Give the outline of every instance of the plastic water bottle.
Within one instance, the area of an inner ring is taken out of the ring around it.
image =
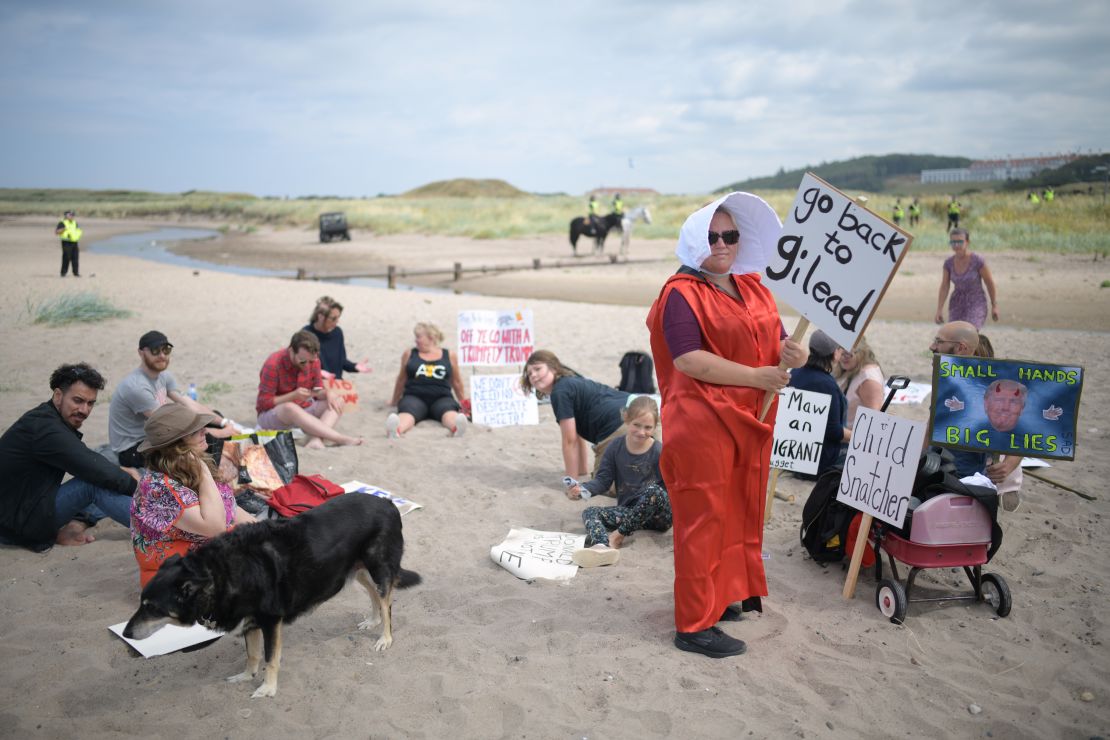
[[[187,394],[189,398],[195,401],[198,399],[197,387],[195,383],[190,383],[188,387]]]

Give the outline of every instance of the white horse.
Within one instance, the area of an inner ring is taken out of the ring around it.
[[[632,225],[637,220],[641,220],[647,224],[651,224],[652,222],[650,211],[647,206],[639,206],[623,214],[621,221],[622,234],[619,254],[626,257],[629,249]]]

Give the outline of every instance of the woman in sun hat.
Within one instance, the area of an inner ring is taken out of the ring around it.
[[[760,597],[768,594],[761,553],[765,497],[775,409],[762,421],[758,420],[765,394],[785,387],[790,375],[777,366],[800,367],[807,359],[806,347],[787,339],[772,295],[759,278],[781,233],[781,223],[770,205],[755,195],[736,191],[713,202],[691,215],[682,226],[676,252],[683,266],[665,284],[647,319],[662,398],[663,444],[660,468],[672,501],[674,528],[676,647],[717,658],[744,653],[746,645],[715,627],[719,621],[739,621],[742,611],[761,610]]]
[[[147,462],[132,502],[131,515],[132,543],[140,571],[140,586],[145,586],[165,560],[174,554],[183,555],[196,546],[236,525],[255,521],[251,515],[236,505],[231,486],[215,479],[216,466],[206,451],[205,427],[220,421],[215,415],[194,412],[180,404],[169,403],[152,412],[144,427],[147,439],[137,448]]]

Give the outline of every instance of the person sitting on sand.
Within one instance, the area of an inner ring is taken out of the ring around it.
[[[426,419],[435,419],[448,429],[451,436],[462,436],[467,428],[467,418],[461,411],[460,403],[466,400],[461,376],[455,359],[448,350],[440,346],[444,338],[442,331],[432,322],[418,322],[413,329],[415,346],[403,352],[391,402],[398,410],[387,417],[386,425],[387,437],[392,438],[402,436],[416,424]]]
[[[818,330],[809,337],[809,354],[805,365],[791,372],[788,387],[828,395],[830,400],[817,471],[813,475],[795,471],[793,475],[804,480],[813,480],[835,466],[846,449],[846,444],[851,438],[851,429],[846,423],[847,399],[832,376],[831,371],[840,361],[842,350],[824,331]]]
[[[834,366],[833,375],[848,401],[846,420],[849,425],[853,425],[857,408],[861,406],[877,410],[881,408],[884,398],[884,379],[881,368],[867,340],[861,337],[852,351],[842,350],[839,362]]]
[[[174,347],[163,332],[153,330],[141,335],[138,345],[139,366],[121,380],[113,392],[109,406],[109,443],[120,464],[137,468],[144,464],[138,448],[145,437],[144,425],[149,417],[161,406],[172,403],[180,404],[196,413],[213,413],[211,409],[199,403],[180,391],[173,375],[169,372],[170,354]],[[215,425],[207,432],[214,437],[229,437],[238,430],[232,422],[215,414]]]
[[[95,539],[85,530],[106,514],[124,526],[129,526],[131,500],[138,478],[136,470],[116,466],[85,445],[78,430],[91,413],[105,382],[100,373],[86,363],[59,366],[50,377],[51,398],[25,413],[0,438],[0,543],[21,545],[39,552],[55,545],[83,545]],[[62,485],[66,473],[74,477]]]
[[[547,350],[536,350],[528,357],[521,380],[521,386],[526,394],[534,390],[541,397],[548,396],[562,435],[562,450],[565,476],[580,478],[587,476],[587,461],[586,442],[592,443],[595,456],[592,474],[596,475],[600,461],[608,445],[623,434],[622,413],[630,398],[629,394],[580,376],[569,368],[565,367],[553,353]]]
[[[955,449],[951,451],[957,470],[957,475],[962,478],[981,473],[987,476],[1000,490],[1013,491],[1002,499],[1003,508],[1009,511],[1015,510],[1021,501],[1017,489],[1013,487],[1013,481],[1017,476],[1010,477],[1020,467],[1021,455],[1002,456],[992,462],[987,454]],[[979,343],[979,334],[974,325],[963,321],[954,321],[942,325],[937,331],[930,349],[933,353],[965,357],[975,357]]]
[[[139,566],[140,588],[145,587],[166,559],[174,554],[183,556],[198,545],[238,524],[253,523],[255,519],[236,504],[231,486],[226,482],[216,480],[217,468],[207,452],[206,426],[218,420],[214,415],[194,412],[187,407],[168,403],[153,412],[145,425],[146,438],[138,448],[145,458],[145,468],[132,502],[130,525],[133,549]]]
[[[572,499],[605,493],[615,484],[617,496],[617,506],[590,506],[581,514],[587,533],[585,547],[572,554],[573,561],[583,567],[614,564],[626,537],[638,530],[647,529],[664,532],[672,526],[672,515],[668,496],[659,467],[662,445],[653,437],[659,422],[659,407],[651,396],[634,397],[623,413],[626,434],[612,442],[605,451],[594,479],[567,489],[567,496]]]
[[[313,334],[302,330],[293,334],[288,347],[272,353],[261,368],[256,407],[259,428],[275,430],[299,428],[308,436],[306,447],[322,449],[325,440],[340,445],[360,445],[363,439],[342,434],[334,429],[342,415],[344,404],[341,394],[323,389],[319,353],[319,342]]]
[[[371,373],[367,357],[356,363],[348,360],[342,329],[337,325],[344,309],[340,303],[329,296],[323,296],[318,299],[309,323],[303,329],[315,335],[320,345],[319,357],[323,374],[341,379],[344,372]]]

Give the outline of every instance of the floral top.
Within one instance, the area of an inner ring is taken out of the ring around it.
[[[179,529],[175,526],[185,509],[199,505],[198,493],[163,473],[147,469],[142,476],[132,501],[130,526],[134,553],[139,564],[141,586],[145,586],[163,562],[173,554],[183,555],[209,538]],[[236,502],[229,484],[218,482],[217,487],[224,505],[227,527],[234,522]]]

